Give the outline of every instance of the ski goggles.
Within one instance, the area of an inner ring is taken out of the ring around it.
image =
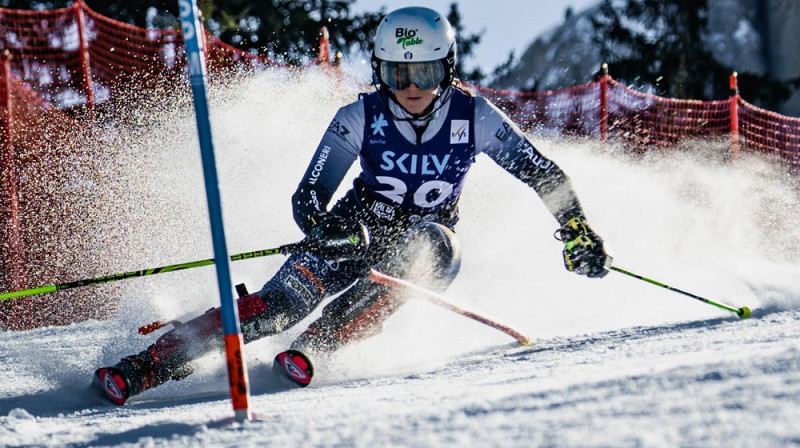
[[[409,87],[412,82],[420,89],[425,90],[430,89],[440,84],[445,79],[445,69],[444,64],[440,59],[435,61],[415,62],[399,62],[383,61],[380,65],[380,69],[381,79],[391,88],[395,90],[403,90]]]

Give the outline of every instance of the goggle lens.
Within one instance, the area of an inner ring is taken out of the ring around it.
[[[425,90],[430,89],[440,84],[445,79],[445,70],[443,62],[440,59],[435,61],[417,62],[394,62],[384,61],[380,63],[381,79],[394,90],[403,90],[409,87],[412,82],[420,89]]]

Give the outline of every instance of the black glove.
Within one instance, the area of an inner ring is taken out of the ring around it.
[[[591,229],[582,217],[574,217],[567,221],[555,234],[557,240],[564,242],[565,246],[563,252],[564,263],[567,270],[574,272],[580,275],[586,275],[591,278],[599,278],[606,275],[613,259],[605,252],[603,240],[595,233]]]
[[[362,258],[366,253],[369,246],[369,233],[364,225],[355,220],[343,218],[335,214],[327,212],[321,212],[311,217],[313,227],[307,236],[291,250],[310,253],[325,259],[336,260],[355,259]]]

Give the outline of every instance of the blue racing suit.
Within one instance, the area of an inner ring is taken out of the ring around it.
[[[322,319],[308,329],[318,336],[324,326],[330,327],[335,335],[327,335],[326,344],[336,346],[358,334],[369,335],[375,330],[347,328],[352,319],[369,320],[374,327],[396,308],[386,303],[374,306],[387,292],[371,293],[367,290],[382,288],[364,280],[370,266],[377,265],[392,274],[401,276],[405,273],[391,250],[403,236],[420,223],[436,223],[445,229],[432,232],[450,248],[439,262],[438,285],[426,285],[445,289],[455,277],[460,261],[457,243],[452,231],[458,220],[458,203],[467,173],[479,154],[484,153],[507,171],[533,188],[556,219],[562,225],[570,218],[583,215],[580,204],[566,175],[555,163],[539,153],[531,142],[505,114],[487,100],[454,86],[443,91],[432,108],[436,111],[423,120],[415,120],[383,92],[366,93],[357,101],[341,108],[332,120],[292,198],[295,221],[306,234],[312,229],[315,216],[327,212],[333,197],[351,166],[359,159],[361,170],[350,190],[329,209],[331,213],[366,224],[372,237],[370,254],[366,259],[334,263],[306,254],[293,254],[259,293],[271,312],[241,320],[246,340],[279,331],[309,315],[323,299],[357,283],[325,308]],[[358,313],[375,313],[379,308],[381,317],[367,319]],[[374,296],[372,300],[359,301],[364,295]],[[362,303],[355,310],[350,306],[354,303]],[[350,315],[341,315],[346,309]]]

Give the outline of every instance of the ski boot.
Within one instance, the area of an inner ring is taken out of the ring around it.
[[[295,387],[307,387],[313,378],[314,371],[308,353],[325,357],[330,355],[345,344],[370,337],[380,333],[383,320],[399,306],[399,302],[393,302],[394,297],[386,293],[387,287],[363,279],[353,287],[323,309],[323,315],[309,326],[292,344],[289,350],[279,353],[275,358],[273,364],[273,373],[281,379],[283,383]],[[355,301],[362,302],[362,306],[354,306]]]
[[[300,351],[290,349],[280,353],[275,357],[273,364],[273,373],[277,376],[286,384],[295,387],[305,387],[309,385],[313,376],[313,366],[309,358]]]
[[[122,405],[132,396],[137,395],[147,390],[162,384],[170,379],[181,380],[193,372],[190,362],[171,367],[157,360],[149,349],[135,355],[127,356],[113,366],[99,368],[95,373],[93,384],[101,389],[109,400],[115,404]]]
[[[131,397],[162,384],[171,379],[181,380],[193,372],[192,361],[213,351],[222,349],[222,332],[221,313],[218,308],[212,308],[205,313],[183,324],[173,322],[174,328],[160,336],[156,342],[140,353],[126,357],[113,366],[98,368],[93,381],[114,404],[122,405]],[[275,306],[270,314],[268,308],[261,295],[251,294],[237,300],[237,304],[245,343],[263,336],[276,333],[284,328],[278,323],[288,321],[275,314],[275,310],[282,310],[286,307]],[[264,294],[272,296],[273,303],[281,303],[279,293],[273,291]],[[145,326],[146,331],[151,330],[152,326]]]

